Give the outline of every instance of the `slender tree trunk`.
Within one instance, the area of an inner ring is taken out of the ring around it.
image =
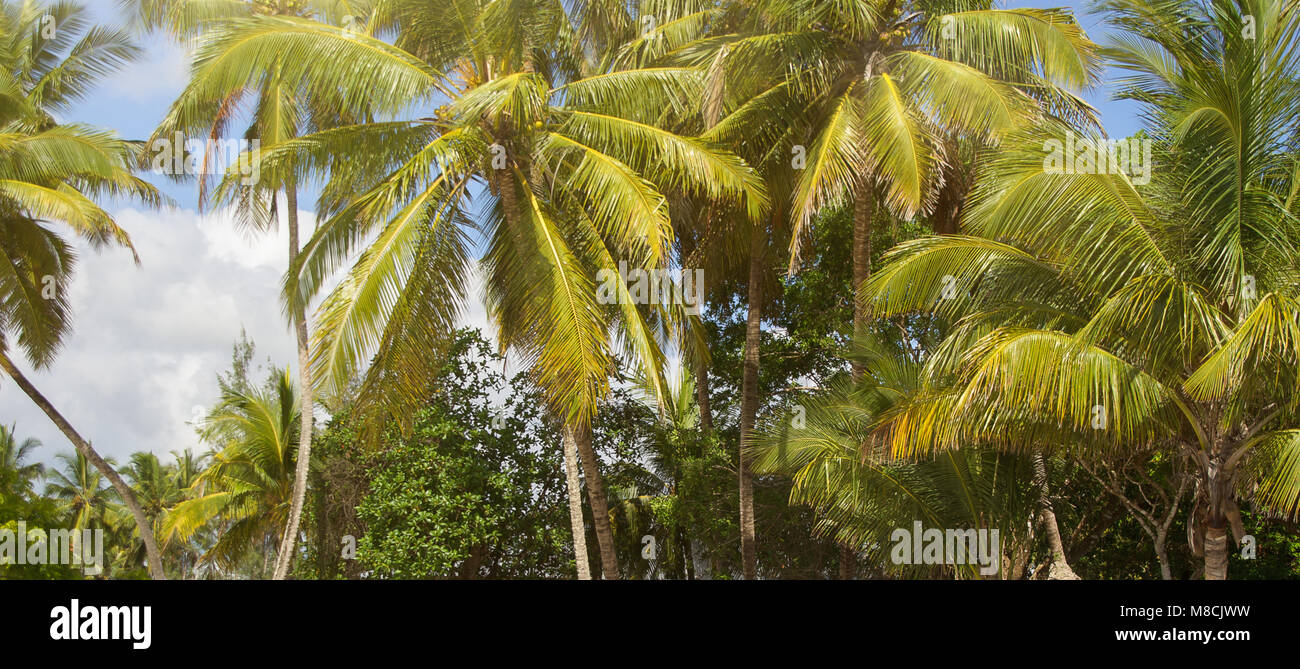
[[[766,229],[757,227],[752,231],[748,286],[748,307],[743,368],[741,413],[740,422],[740,451],[738,460],[741,546],[743,577],[748,580],[756,579],[756,556],[753,481],[746,452],[752,441],[758,405],[758,378],[760,367],[760,349],[763,296],[764,260],[766,241]]]
[[[683,575],[686,580],[696,580],[694,557],[692,546],[684,530],[679,529],[677,533],[677,542],[680,549],[683,568]]]
[[[944,186],[939,190],[932,218],[934,232],[943,235],[954,235],[960,233],[960,220],[971,184],[971,166],[959,158],[961,151],[956,138],[949,136],[943,141],[947,145],[945,151],[949,157],[941,171]]]
[[[166,580],[162,556],[156,541],[151,523],[146,516],[133,491],[113,468],[79,434],[43,394],[26,378],[5,353],[0,352],[0,365],[23,391],[52,421],[82,455],[104,476],[108,479],[131,513],[145,547],[150,577],[155,580]]]
[[[593,513],[593,523],[597,536],[601,558],[603,578],[616,581],[620,575],[609,516],[607,500],[599,467],[599,463],[591,444],[592,434],[590,425],[581,425],[574,428],[574,434],[587,487],[589,503]]]
[[[713,419],[709,391],[708,365],[702,356],[697,356],[692,365],[695,382],[696,401],[700,414],[700,426],[705,434],[711,434],[713,430]],[[695,253],[697,246],[686,234],[682,236],[682,256],[681,261],[684,272],[687,268],[688,263],[697,263],[703,265],[702,256],[697,258]],[[695,306],[704,307],[703,302],[707,301],[707,288],[704,284],[705,277],[702,271],[696,290],[701,297],[701,304]],[[706,236],[709,217],[705,216]]]
[[[300,440],[296,458],[294,487],[290,513],[278,554],[273,580],[282,580],[286,578],[296,552],[299,528],[306,490],[311,448],[313,421],[313,382],[311,374],[307,325],[304,305],[295,309],[293,315],[300,378],[301,416]],[[286,203],[288,226],[290,267],[295,262],[299,251],[299,238],[296,185],[290,183],[286,188]]]
[[[1040,452],[1034,454],[1033,461],[1035,475],[1038,480],[1040,488],[1040,504],[1039,519],[1047,534],[1049,545],[1053,555],[1051,565],[1049,569],[1049,578],[1053,580],[1080,580],[1068,564],[1056,517],[1053,510],[1049,495],[1048,480],[1045,456]]]
[[[1154,541],[1154,549],[1159,563],[1162,580],[1172,580],[1172,574],[1166,546],[1167,534],[1167,530],[1160,528]]]
[[[868,184],[860,185],[854,197],[853,214],[853,293],[854,297],[853,320],[853,333],[855,338],[860,338],[866,334],[869,318],[865,302],[862,298],[862,287],[871,275],[871,243],[872,227],[875,211],[874,193]],[[855,378],[864,372],[855,362],[853,370]]]
[[[695,363],[694,368],[696,379],[696,399],[700,414],[700,424],[704,434],[711,434],[714,430],[710,399],[710,392],[708,370],[706,363],[701,360]]]
[[[1156,555],[1159,562],[1163,580],[1172,580],[1172,573],[1166,546],[1170,529],[1189,481],[1189,477],[1185,475],[1180,477],[1179,485],[1170,503],[1169,508],[1163,520],[1157,527],[1153,542]]]
[[[591,580],[591,575],[586,543],[586,535],[581,502],[581,495],[577,461],[576,444],[571,427],[565,427],[563,435],[563,453],[571,524],[577,572],[579,580]]]
[[[862,183],[858,188],[854,198],[853,211],[853,276],[852,285],[854,298],[853,315],[853,336],[856,342],[866,335],[869,319],[865,303],[861,296],[862,286],[871,275],[871,238],[875,207],[874,193],[868,184]],[[840,543],[840,562],[839,579],[848,580],[852,578],[853,562],[853,549]],[[852,375],[856,381],[867,371],[855,360],[852,364]]]

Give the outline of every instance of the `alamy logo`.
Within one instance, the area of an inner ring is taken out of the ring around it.
[[[16,531],[12,529],[0,529],[0,565],[66,565],[81,566],[85,575],[92,576],[100,574],[103,568],[103,530],[80,530],[28,528],[24,521],[18,521]]]
[[[703,270],[637,269],[628,270],[626,261],[620,261],[617,273],[611,269],[600,269],[597,273],[597,301],[601,304],[621,304],[627,302],[639,305],[661,305],[684,304],[686,313],[698,316],[701,304],[703,287]],[[626,294],[619,287],[626,286]]]
[[[50,616],[53,621],[50,628],[50,639],[57,640],[131,640],[133,649],[148,649],[151,644],[151,606],[80,606],[79,600],[72,599],[69,606],[57,606],[51,609]]]
[[[1151,179],[1152,147],[1151,140],[1134,137],[1123,139],[1076,137],[1075,133],[1067,132],[1064,143],[1058,139],[1044,140],[1043,151],[1047,154],[1044,159],[1044,172],[1051,174],[1125,174],[1137,185],[1147,185]]]
[[[206,175],[223,176],[230,170],[235,170],[241,176],[240,183],[244,185],[254,185],[260,180],[260,140],[230,139],[187,140],[183,133],[177,131],[172,138],[163,137],[154,140],[150,146],[153,153],[151,164],[153,173],[174,176],[196,176],[202,172]],[[206,156],[206,163],[200,160]]]
[[[923,529],[921,521],[916,521],[911,532],[906,528],[897,528],[890,535],[895,544],[891,552],[891,559],[894,564],[955,565],[979,565],[979,573],[986,576],[997,572],[1000,567],[1001,550],[999,531],[982,529]]]

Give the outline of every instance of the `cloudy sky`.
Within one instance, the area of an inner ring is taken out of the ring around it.
[[[188,447],[202,448],[188,423],[216,398],[215,375],[228,367],[232,346],[243,328],[257,345],[259,362],[268,356],[281,366],[295,361],[290,330],[281,315],[277,287],[286,264],[285,233],[250,239],[235,230],[228,212],[197,213],[193,184],[178,185],[146,174],[178,203],[177,209],[147,212],[127,203],[109,204],[120,226],[131,234],[143,264],[133,265],[129,252],[118,249],[96,252],[80,247],[80,264],[70,290],[76,328],[52,368],[35,372],[24,366],[33,381],[100,453],[122,459],[138,449],[163,454]],[[64,119],[110,127],[129,138],[146,138],[186,81],[186,52],[157,38],[143,38],[147,56],[101,84],[86,101]],[[72,451],[71,445],[11,382],[0,382],[0,421],[16,424],[19,435],[39,438],[44,444],[36,459],[49,462],[55,452]],[[1108,91],[1096,91],[1089,97],[1102,111],[1112,136],[1128,135],[1138,127],[1129,106],[1107,102]],[[104,23],[118,23],[115,0],[84,0]],[[482,305],[472,301],[463,322],[486,328]],[[1094,18],[1082,19],[1094,39],[1102,34]],[[315,218],[306,210],[299,215],[308,235]],[[1010,5],[1059,6],[1061,2],[1014,3]]]

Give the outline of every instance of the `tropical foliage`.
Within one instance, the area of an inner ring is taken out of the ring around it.
[[[76,448],[60,454],[0,426],[0,526],[99,530],[107,539],[103,572],[5,562],[12,578],[914,578],[1001,579],[1297,577],[1300,567],[1300,165],[1300,5],[1286,0],[1104,0],[1095,7],[1107,34],[1089,35],[1070,9],[1014,9],[983,0],[256,0],[130,0],[128,28],[186,45],[189,77],[145,143],[64,119],[99,77],[122,68],[140,53],[127,30],[92,26],[76,3],[9,0],[0,21],[0,363]],[[239,305],[284,315],[294,335],[295,366],[255,365],[253,344],[242,338],[194,432],[204,449],[101,458],[10,359],[11,343],[35,369],[51,366],[70,330],[75,247],[133,246],[110,212],[113,198],[163,205],[158,189],[136,174],[173,138],[213,143],[233,134],[246,144],[233,162],[208,151],[171,179],[197,187],[199,207],[225,210],[248,232],[284,226],[289,240],[279,304]],[[1115,139],[1086,98],[1106,82],[1140,112],[1138,133]],[[920,545],[943,534],[980,538],[965,560]],[[482,302],[485,330],[463,328]],[[300,208],[318,223],[300,230]]]

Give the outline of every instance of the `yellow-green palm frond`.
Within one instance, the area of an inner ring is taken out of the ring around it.
[[[1214,345],[1229,334],[1228,320],[1204,294],[1204,289],[1166,275],[1144,275],[1134,279],[1108,298],[1079,333],[1080,339],[1106,347],[1126,350],[1128,359],[1139,361],[1148,369],[1178,374],[1198,363]]]
[[[1256,456],[1265,462],[1261,484],[1254,496],[1268,512],[1286,518],[1294,518],[1300,515],[1300,430],[1290,429],[1263,434],[1255,448]]]
[[[1035,72],[1057,85],[1077,90],[1092,85],[1100,75],[1101,63],[1100,55],[1070,12],[1060,9],[1019,8],[1015,9],[977,9],[927,17],[926,36],[933,49],[942,57],[961,62],[1012,81],[1022,72]]]
[[[1044,302],[1063,293],[1069,295],[1070,287],[1059,278],[1059,268],[1016,247],[985,238],[961,236],[942,236],[917,239],[900,244],[888,253],[883,267],[875,273],[860,290],[872,312],[880,318],[922,311],[956,320],[978,306],[987,307],[1011,299]]]
[[[616,157],[662,188],[678,192],[698,193],[715,200],[741,202],[752,220],[758,220],[768,205],[768,197],[763,183],[741,159],[703,140],[681,136],[658,127],[605,114],[571,110],[556,132],[601,152]]]
[[[447,346],[465,298],[469,267],[468,243],[464,231],[466,221],[458,203],[464,185],[452,186],[439,180],[388,221],[372,244],[365,249],[342,282],[326,298],[318,310],[318,322],[313,341],[314,376],[327,391],[342,392],[355,377],[364,371],[364,380],[357,399],[359,410],[373,417],[372,427],[388,417],[401,417],[425,395],[432,361]]]
[[[989,334],[968,351],[957,408],[964,433],[981,442],[1002,441],[1023,447],[1033,447],[1038,439],[1036,425],[1073,432],[1080,439],[1109,446],[1149,443],[1173,430],[1177,431],[1183,419],[1175,392],[1144,371],[1100,348],[1081,344],[1077,338],[1058,332],[1004,328]]]
[[[931,187],[935,169],[934,154],[928,149],[935,141],[928,127],[917,117],[916,108],[905,99],[898,80],[887,74],[881,74],[865,83],[859,123],[860,150],[864,152],[872,173],[881,185],[883,198],[897,216],[908,219],[932,206],[935,193]]]
[[[1220,399],[1245,387],[1262,387],[1273,393],[1291,393],[1293,406],[1300,377],[1295,371],[1300,363],[1300,301],[1277,293],[1270,293],[1263,298],[1231,334],[1187,379],[1184,387],[1191,396],[1200,400]]]
[[[995,138],[1027,121],[1034,110],[1033,100],[1010,84],[999,81],[970,66],[917,51],[901,51],[885,59],[889,68],[897,72],[902,94],[921,107],[942,126],[982,137]]]
[[[500,344],[520,351],[555,413],[582,424],[591,419],[598,399],[604,395],[611,363],[606,338],[608,324],[597,301],[593,272],[571,245],[571,237],[563,232],[561,213],[536,196],[530,182],[516,170],[513,179],[502,179],[501,190],[511,190],[518,209],[499,213],[489,229],[491,244],[484,259],[489,314],[499,326]],[[498,197],[498,205],[510,206]]]

